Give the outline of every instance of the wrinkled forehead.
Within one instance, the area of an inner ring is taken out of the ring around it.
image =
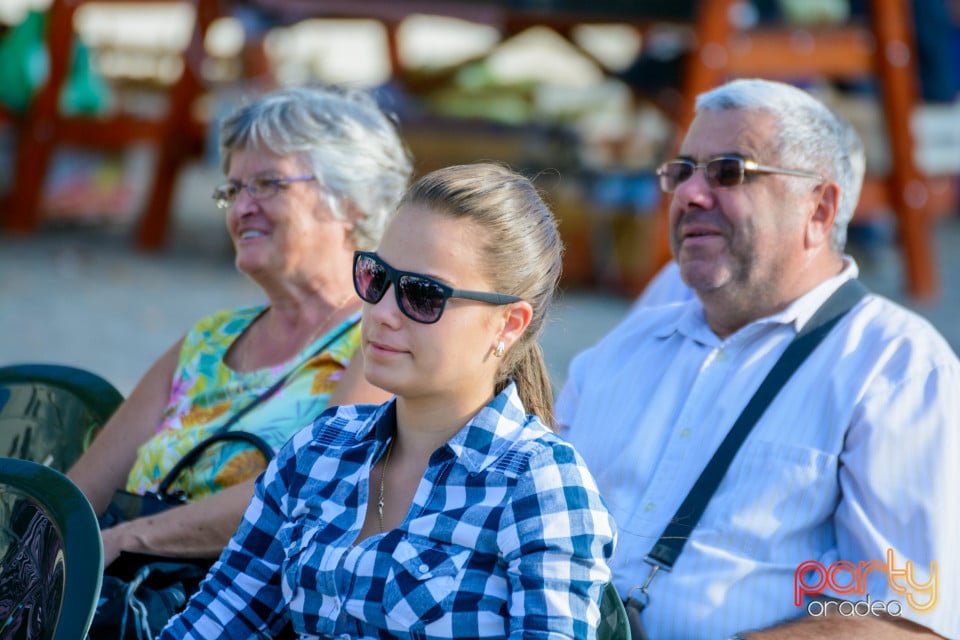
[[[717,111],[701,111],[695,117],[684,138],[678,155],[701,162],[720,155],[731,154],[739,154],[751,159],[766,162],[776,159],[775,137],[778,131],[777,120],[773,115],[762,111],[742,109],[730,109]]]

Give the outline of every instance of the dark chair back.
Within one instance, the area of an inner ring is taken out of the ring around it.
[[[0,637],[28,640],[80,640],[84,638],[92,620],[99,595],[103,569],[103,551],[99,528],[92,508],[78,487],[61,473],[31,461],[0,457]]]
[[[41,364],[20,364],[0,368],[0,456],[30,460],[60,471],[66,471],[85,450],[97,432],[123,400],[123,396],[109,382],[90,372],[69,366]]]

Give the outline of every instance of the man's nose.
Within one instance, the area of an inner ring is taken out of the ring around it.
[[[672,195],[672,201],[671,208],[685,209],[690,206],[695,206],[703,208],[708,208],[712,206],[715,193],[706,176],[706,169],[702,167],[697,167],[688,179],[678,184]]]

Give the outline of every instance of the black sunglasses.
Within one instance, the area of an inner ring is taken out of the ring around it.
[[[659,184],[662,191],[668,193],[674,192],[680,184],[691,178],[697,169],[704,169],[707,181],[711,188],[736,186],[743,183],[747,174],[752,173],[780,174],[815,179],[822,182],[824,177],[813,173],[767,166],[739,156],[732,155],[715,157],[703,163],[696,163],[688,159],[676,159],[665,163],[658,168]]]
[[[372,252],[356,251],[354,255],[353,277],[355,290],[362,300],[371,304],[376,304],[382,299],[390,284],[394,285],[397,304],[402,313],[409,318],[419,323],[430,324],[437,322],[441,318],[447,298],[469,299],[499,305],[522,301],[520,297],[506,294],[472,291],[453,288],[426,275],[396,270]]]

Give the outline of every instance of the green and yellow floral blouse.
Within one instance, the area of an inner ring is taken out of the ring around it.
[[[264,310],[262,306],[218,312],[199,321],[185,337],[173,379],[170,398],[155,435],[138,449],[137,459],[128,476],[127,490],[139,493],[156,490],[160,482],[183,455],[203,440],[212,435],[236,413],[253,401],[289,371],[293,373],[280,389],[240,418],[230,431],[246,431],[258,435],[276,450],[294,433],[314,420],[326,407],[331,393],[359,345],[359,312],[310,344],[297,356],[285,363],[246,373],[235,372],[222,361],[231,345]],[[230,441],[212,446],[194,465],[179,476],[171,489],[183,491],[192,502],[258,474],[265,465],[263,455],[247,443]],[[321,352],[316,352],[336,335],[341,334]]]

